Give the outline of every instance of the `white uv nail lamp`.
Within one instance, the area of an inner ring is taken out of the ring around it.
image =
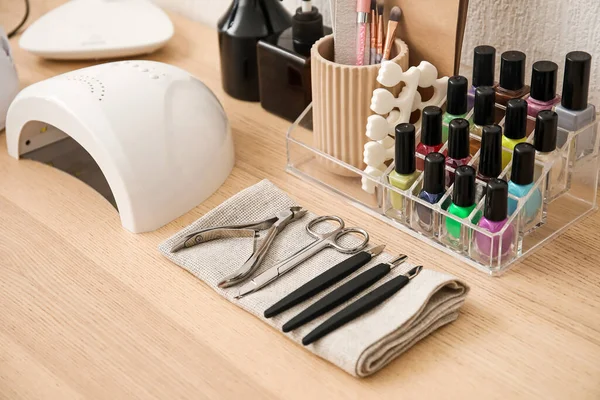
[[[150,53],[165,45],[174,33],[173,25],[168,16],[158,7],[148,0],[71,0],[47,13],[31,24],[22,35],[19,42],[21,48],[41,57],[53,59],[101,59],[121,57]]]
[[[103,64],[70,72],[29,86],[19,93],[8,110],[6,129],[7,148],[11,157],[43,161],[68,172],[94,187],[115,205],[119,212],[123,227],[132,232],[137,233],[155,230],[185,213],[202,202],[218,189],[228,176],[234,165],[233,139],[225,112],[215,95],[200,81],[181,69],[162,63],[147,61],[123,61]]]

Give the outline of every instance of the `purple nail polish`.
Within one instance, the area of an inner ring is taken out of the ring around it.
[[[482,86],[488,86],[496,88],[497,84],[494,80],[495,72],[495,61],[496,51],[494,47],[485,45],[481,45],[474,48],[473,66],[472,85],[468,91],[467,102],[468,111],[473,108],[475,93],[476,88]]]
[[[556,91],[558,65],[550,61],[538,61],[533,64],[532,69],[530,95],[527,99],[528,107],[528,116],[536,117],[539,112],[545,110],[551,110],[560,100],[560,96],[557,96]]]
[[[486,190],[486,194],[483,218],[478,222],[478,226],[492,233],[500,232],[505,226],[507,222],[508,185],[506,181],[499,179],[493,179],[488,182]],[[508,254],[511,249],[514,237],[514,229],[512,225],[509,225],[501,236],[501,246],[499,237],[495,236],[491,238],[479,232],[475,232],[476,251],[485,259],[491,258],[496,259],[500,253],[503,257]]]

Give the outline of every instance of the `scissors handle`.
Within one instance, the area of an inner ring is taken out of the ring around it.
[[[363,229],[354,227],[352,228],[346,228],[342,229],[334,235],[333,239],[330,244],[333,247],[339,252],[346,254],[353,254],[364,249],[367,245],[370,238],[368,232]],[[340,239],[344,236],[351,233],[356,233],[363,237],[363,241],[355,246],[349,247],[340,244]]]
[[[335,216],[322,216],[313,219],[307,224],[306,229],[309,234],[314,237],[318,239],[325,239],[333,235],[341,230],[345,227],[345,223],[341,217]],[[314,232],[313,228],[318,224],[325,221],[336,221],[339,225],[335,230],[322,233]]]

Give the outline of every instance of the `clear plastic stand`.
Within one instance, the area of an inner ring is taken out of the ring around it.
[[[503,229],[494,234],[476,225],[483,212],[485,182],[478,182],[477,205],[468,217],[461,219],[451,214],[446,210],[452,194],[453,186],[448,188],[443,198],[436,204],[431,204],[417,197],[422,185],[422,174],[408,190],[401,190],[389,184],[388,175],[393,169],[393,162],[381,177],[377,178],[314,147],[312,127],[312,104],[301,115],[290,128],[287,134],[287,171],[308,181],[325,187],[346,198],[362,210],[491,275],[498,275],[558,235],[581,218],[596,209],[596,190],[598,182],[599,158],[598,118],[591,124],[574,133],[559,129],[557,154],[549,159],[542,157],[536,158],[535,179],[533,187],[526,196],[519,198],[509,195],[509,201],[514,209]],[[471,140],[472,159],[469,164],[478,167],[480,138],[472,133]],[[373,194],[363,191],[361,183],[363,179],[371,181],[375,188]],[[528,125],[528,142],[532,143],[535,120],[529,116]],[[498,124],[503,125],[504,106],[497,105]],[[512,164],[510,162],[499,177],[508,181]],[[446,149],[446,143],[441,151]]]

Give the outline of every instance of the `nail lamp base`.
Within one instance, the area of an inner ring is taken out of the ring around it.
[[[169,17],[159,8],[147,0],[72,0],[50,11],[34,22],[22,35],[19,42],[21,48],[41,57],[53,59],[101,59],[121,57],[151,53],[164,45],[173,35],[174,29]]]

